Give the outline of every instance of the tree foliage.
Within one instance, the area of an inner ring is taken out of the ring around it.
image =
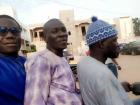
[[[31,52],[36,52],[36,46],[32,44],[30,45],[31,49]]]
[[[133,27],[135,36],[140,36],[140,19],[139,18],[136,18],[132,19],[133,23]]]

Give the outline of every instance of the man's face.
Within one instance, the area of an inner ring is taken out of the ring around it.
[[[19,51],[21,44],[21,38],[20,33],[21,35],[21,30],[17,23],[13,20],[8,18],[0,18],[0,53],[7,55],[14,54],[15,52],[15,54]]]
[[[49,25],[48,30],[46,34],[46,39],[48,46],[55,50],[62,50],[66,48],[67,46],[68,35],[67,32],[66,28],[63,23],[62,23],[59,21],[55,21],[53,22]]]
[[[119,55],[119,49],[120,51],[119,46],[117,41],[117,37],[115,35],[114,37],[110,37],[112,38],[107,39],[102,43],[104,43],[105,51],[105,56],[111,58],[117,58]]]

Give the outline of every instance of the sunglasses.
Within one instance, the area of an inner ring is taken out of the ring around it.
[[[21,28],[18,28],[14,27],[8,28],[4,26],[0,26],[0,36],[4,36],[8,34],[8,32],[10,32],[14,35],[20,35],[21,31],[22,31]]]

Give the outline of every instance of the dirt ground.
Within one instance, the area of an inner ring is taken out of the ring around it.
[[[122,81],[127,81],[131,83],[138,82],[140,82],[140,56],[134,56],[124,55],[120,55],[118,59],[117,60],[120,65],[122,69],[123,70],[119,71],[119,80]],[[140,96],[136,96],[131,93],[129,93],[130,98],[133,99],[140,98]]]

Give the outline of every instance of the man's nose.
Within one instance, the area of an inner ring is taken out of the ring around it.
[[[68,33],[66,32],[60,32],[59,36],[62,37],[68,37]]]
[[[6,35],[6,38],[14,38],[16,36],[14,34],[9,31],[8,31]]]

